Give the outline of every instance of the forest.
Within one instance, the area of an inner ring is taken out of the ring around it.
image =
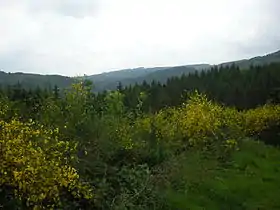
[[[214,66],[209,70],[190,73],[168,79],[166,83],[160,83],[155,81],[126,86],[119,82],[117,90],[94,93],[94,82],[86,80],[78,81],[68,88],[52,87],[27,89],[20,84],[0,86],[0,206],[4,209],[145,209],[173,210],[186,209],[280,209],[280,164],[279,160],[280,108],[280,63],[273,63],[261,66],[251,66],[247,69],[241,69],[234,64],[227,66]]]

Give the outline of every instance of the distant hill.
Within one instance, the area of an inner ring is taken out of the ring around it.
[[[150,82],[154,80],[157,81],[164,83],[168,78],[182,76],[183,74],[187,74],[192,73],[196,71],[207,70],[211,68],[211,65],[205,64],[201,64],[197,65],[192,65],[180,66],[176,66],[171,68],[165,69],[159,72],[159,71],[154,72],[147,75],[143,78],[141,78],[145,80],[148,82]]]
[[[44,88],[53,87],[57,85],[61,88],[63,88],[69,86],[70,84],[74,82],[74,78],[67,77],[58,75],[46,75],[34,74],[20,73],[22,72],[16,73],[8,73],[1,71],[0,72],[0,83],[2,86],[9,85],[14,85],[18,83],[19,83],[25,88],[35,88],[38,86]]]
[[[160,82],[164,83],[168,78],[173,77],[180,76],[183,74],[187,74],[192,73],[196,71],[207,70],[211,68],[211,65],[207,64],[197,64],[193,65],[161,67],[145,68],[143,67],[131,69],[126,69],[82,77],[83,79],[87,79],[93,81],[95,87],[95,91],[111,90],[115,89],[120,81],[124,86],[131,85],[145,81],[150,82],[154,80]],[[7,73],[0,70],[0,85],[11,85],[21,83],[23,87],[29,88],[33,88],[38,86],[43,87],[47,87],[56,85],[61,88],[67,87],[76,80],[74,78],[57,75],[42,75],[38,74],[18,73]],[[263,65],[275,62],[280,62],[280,51],[278,51],[273,53],[248,59],[241,60],[228,62],[217,65],[222,66],[234,64],[238,66],[242,69],[248,69],[252,65]],[[1,62],[0,65],[1,68]]]
[[[118,71],[114,71],[107,73],[100,74],[87,77],[88,79],[92,80],[96,87],[97,92],[104,89],[111,90],[116,88],[120,81],[123,85],[128,85],[137,83],[141,83],[144,81],[150,82],[153,80],[161,82],[165,82],[168,78],[172,77],[179,76],[197,71],[206,70],[210,69],[212,65],[206,64],[198,64],[194,65],[177,66],[169,67],[144,68],[142,68],[120,70]],[[264,56],[260,56],[249,59],[234,61],[218,64],[218,66],[223,66],[230,65],[234,64],[238,66],[242,69],[249,69],[250,66],[263,65],[276,62],[280,62],[280,51],[276,51],[278,52],[271,53]]]
[[[170,67],[163,67],[145,68],[141,67],[139,68],[129,69],[125,69],[121,70],[108,72],[89,76],[86,76],[85,78],[94,82],[95,90],[100,91],[106,89],[115,89],[119,82],[125,83],[124,81],[133,81],[134,79],[143,77],[151,73],[169,68]]]
[[[255,66],[260,65],[260,66],[268,64],[278,62],[276,63],[280,62],[280,51],[276,51],[278,52],[271,53],[264,56],[260,56],[249,59],[240,60],[236,61],[228,62],[220,64],[220,66],[224,66],[233,64],[233,63],[238,66],[242,69],[249,69],[251,65],[252,66]]]
[[[115,89],[120,81],[124,86],[131,85],[137,83],[141,83],[144,81],[150,82],[154,80],[160,82],[165,82],[168,78],[177,76],[181,76],[182,74],[186,74],[205,69],[208,69],[212,66],[208,64],[197,64],[193,65],[180,66],[168,67],[162,67],[146,68],[140,67],[142,68],[128,69],[99,74],[85,77],[90,80],[94,82],[94,84],[97,91],[105,90],[110,90]]]
[[[196,71],[200,71],[203,69],[209,69],[207,68],[196,68],[193,66],[178,66],[169,68],[159,71],[155,71],[147,74],[141,77],[138,77],[134,79],[127,80],[123,80],[124,85],[136,83],[141,83],[144,81],[148,82],[149,83],[153,81],[164,83],[166,82],[168,78],[174,77],[178,77],[183,75],[184,74],[194,73]]]

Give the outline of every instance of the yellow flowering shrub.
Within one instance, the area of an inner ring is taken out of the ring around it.
[[[137,142],[141,141],[141,136],[145,142],[146,137],[144,134],[153,132],[155,133],[154,140],[158,141],[162,144],[168,145],[169,148],[180,148],[185,143],[193,145],[200,145],[202,146],[217,141],[222,145],[232,148],[237,145],[237,141],[243,136],[243,130],[241,129],[242,115],[237,110],[230,108],[226,108],[211,101],[204,95],[195,93],[186,104],[184,104],[179,108],[170,108],[164,109],[152,116],[147,116],[136,119],[130,131],[134,133],[133,139],[137,139]],[[125,133],[129,133],[128,129]]]
[[[122,145],[130,145],[125,147],[130,149],[138,144],[138,148],[141,144],[142,148],[147,140],[150,133],[155,132],[154,140],[158,141],[162,144],[177,148],[181,147],[185,143],[198,146],[208,145],[213,143],[218,144],[230,149],[238,148],[238,142],[245,137],[253,134],[257,134],[269,127],[280,124],[280,105],[266,105],[258,108],[245,111],[239,111],[234,108],[226,107],[213,102],[207,99],[205,95],[196,93],[192,95],[188,101],[179,108],[166,108],[153,115],[142,116],[136,119],[132,125],[125,124],[121,125],[116,134],[121,139]]]
[[[222,110],[221,119],[222,122],[224,126],[225,126],[233,132],[238,132],[238,135],[240,135],[240,131],[241,133],[243,129],[242,128],[244,120],[244,115],[243,117],[242,112],[237,111],[235,108],[231,108],[227,107]]]
[[[39,208],[46,202],[51,205],[59,206],[60,198],[60,193],[62,188],[66,189],[76,197],[82,196],[88,198],[92,196],[91,190],[81,182],[78,174],[75,168],[71,167],[69,163],[72,157],[67,157],[67,154],[71,154],[76,147],[68,142],[58,140],[59,129],[51,130],[46,129],[41,125],[37,124],[31,120],[27,123],[23,123],[16,119],[14,119],[9,122],[0,121],[0,186],[11,186],[14,190],[14,194],[18,199],[27,201],[26,205]]]
[[[186,105],[185,103],[181,110],[181,118],[178,118],[182,131],[189,139],[190,143],[195,144],[199,141],[203,142],[209,136],[215,136],[222,124],[221,118],[223,110],[221,106],[215,104],[207,100],[205,95],[194,94],[190,99]]]
[[[155,135],[157,140],[160,141],[165,141],[164,143],[169,145],[171,147],[176,147],[180,146],[182,137],[182,132],[179,132],[180,125],[179,122],[180,114],[180,110],[177,110],[173,108],[169,108],[161,111],[153,117],[153,123]]]
[[[275,126],[280,125],[280,106],[278,105],[266,104],[266,105],[253,109],[247,111],[243,113],[244,117],[243,127],[246,134],[251,135],[259,134],[262,131],[272,126]]]

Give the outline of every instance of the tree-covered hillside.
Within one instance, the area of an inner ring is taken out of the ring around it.
[[[242,69],[247,69],[251,67],[249,66],[259,66],[266,65],[272,63],[276,63],[280,62],[280,51],[276,51],[278,52],[271,53],[264,56],[260,56],[249,59],[247,59],[236,61],[229,62],[221,64],[219,65],[224,66],[228,66],[234,64],[238,66]]]
[[[93,89],[97,92],[101,92],[105,90],[115,90],[121,82],[123,86],[135,85],[136,83],[140,84],[145,81],[149,83],[153,81],[157,82],[164,83],[171,77],[179,77],[185,74],[193,73],[196,71],[209,70],[212,66],[208,64],[193,64],[195,65],[176,66],[164,67],[144,68],[126,69],[117,71],[113,71],[105,73],[75,78],[66,77],[58,75],[41,75],[37,74],[17,73],[6,73],[0,70],[0,85],[6,86],[7,85],[14,85],[20,83],[23,87],[28,88],[36,88],[38,85],[42,88],[47,88],[57,86],[60,88],[70,87],[69,86],[78,79],[84,79],[91,80],[94,84],[95,88]],[[235,61],[217,65],[220,67],[223,66],[229,66],[233,64],[237,66],[241,69],[248,69],[252,66],[261,66],[266,65],[272,63],[276,63],[280,62],[280,51],[272,53],[265,56],[261,56],[257,57],[247,60]],[[1,62],[0,67],[1,69]]]
[[[153,80],[164,83],[169,77],[176,76],[181,76],[182,74],[186,74],[192,72],[199,71],[203,69],[209,69],[211,65],[205,64],[199,64],[197,65],[178,66],[174,67],[166,67],[144,68],[128,69],[99,74],[85,77],[85,78],[90,80],[94,82],[96,91],[111,90],[115,90],[119,83],[121,83],[126,86],[131,85],[138,83],[142,83],[143,81],[150,82]]]
[[[0,85],[4,86],[11,85],[15,85],[19,83],[22,87],[29,88],[33,89],[38,87],[42,88],[46,88],[53,87],[56,85],[62,88],[68,87],[75,81],[73,78],[57,75],[41,75],[37,74],[17,73],[8,73],[1,71],[0,72]]]
[[[252,69],[242,70],[237,66],[233,65],[228,67],[220,67],[216,66],[211,68],[210,70],[193,73],[179,77],[170,77],[164,85],[155,81],[151,82],[151,84],[144,82],[138,85],[130,86],[119,85],[118,88],[124,95],[125,104],[130,107],[137,107],[138,100],[137,97],[141,92],[145,92],[146,99],[143,105],[143,110],[154,112],[166,107],[173,106],[178,106],[183,103],[188,93],[196,89],[204,93],[213,100],[228,106],[233,106],[239,109],[244,109],[253,108],[259,105],[263,105],[269,101],[280,101],[280,63],[271,64],[263,66],[251,67]],[[102,92],[100,94],[100,98],[104,97]]]
[[[143,68],[127,69],[121,70],[103,73],[95,75],[87,76],[84,78],[89,80],[94,81],[95,86],[95,90],[99,91],[111,89],[115,89],[118,84],[119,81],[123,81],[125,84],[125,81],[129,81],[139,77],[142,77],[150,73],[162,70],[168,68],[168,67],[145,68],[141,67]]]
[[[156,68],[143,68],[127,70],[123,70],[95,75],[90,76],[86,78],[94,82],[97,91],[108,90],[114,90],[118,86],[119,82],[126,86],[133,85],[137,83],[139,84],[144,81],[149,82],[153,81],[158,82],[165,83],[168,78],[173,77],[180,76],[183,74],[193,73],[197,70],[199,72],[202,70],[209,70],[212,66],[208,64],[199,64],[195,65],[191,65],[170,67]],[[280,51],[263,56],[260,56],[246,60],[234,61],[221,64],[217,65],[220,67],[231,66],[233,63],[241,69],[248,69],[252,66],[260,66],[267,65],[271,63],[280,63]]]

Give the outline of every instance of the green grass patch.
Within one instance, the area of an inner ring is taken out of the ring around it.
[[[166,171],[165,184],[160,193],[164,196],[169,209],[261,209],[280,209],[280,149],[265,145],[263,143],[250,140],[246,140],[242,144],[239,151],[234,152],[232,157],[228,164],[221,165],[217,160],[207,157],[196,151],[188,153],[188,154],[177,158],[170,163],[163,166],[162,171]],[[178,163],[174,165],[173,161]]]

